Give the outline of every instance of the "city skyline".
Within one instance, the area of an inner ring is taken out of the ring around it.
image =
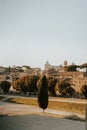
[[[87,1],[85,0],[53,0],[21,0],[0,0],[0,66],[11,66],[15,65],[17,66],[28,65],[32,67],[39,67],[43,70],[45,62],[48,60],[51,65],[58,65],[63,64],[66,59],[69,65],[73,62],[78,65],[80,65],[87,62],[87,9],[86,4],[87,6]]]

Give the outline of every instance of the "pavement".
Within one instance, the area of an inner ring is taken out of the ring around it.
[[[48,129],[53,130],[85,130],[85,122],[79,121],[70,120],[66,119],[62,119],[57,117],[53,117],[52,115],[61,115],[65,116],[74,115],[78,114],[76,113],[69,112],[63,111],[50,109],[46,109],[44,114],[42,110],[42,109],[38,108],[40,107],[25,105],[21,104],[17,104],[4,102],[4,101],[7,98],[1,100],[3,101],[0,101],[0,130],[20,130],[18,129],[25,130],[50,130]],[[82,115],[76,115],[78,116],[82,117]]]
[[[3,115],[17,115],[32,114],[42,114],[42,109],[36,106],[34,106],[19,104],[9,103],[1,101],[0,104],[0,114]],[[85,118],[84,115],[80,115],[80,114],[74,112],[70,112],[59,110],[50,109],[46,109],[44,114],[54,115],[58,116],[56,115],[67,116],[75,115],[82,118]]]
[[[0,130],[85,130],[85,122],[77,121],[69,120],[65,119],[57,118],[46,116],[31,114],[27,115],[20,115],[4,116],[0,117]]]

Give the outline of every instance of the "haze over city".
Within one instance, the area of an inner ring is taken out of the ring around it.
[[[50,64],[54,65],[58,65],[63,64],[64,60],[67,60],[69,65],[73,62],[78,65],[82,64],[87,62],[87,0],[0,0],[0,66],[9,66],[18,65],[22,66],[23,65],[28,65],[32,67],[39,67],[43,69],[45,62],[48,60]]]

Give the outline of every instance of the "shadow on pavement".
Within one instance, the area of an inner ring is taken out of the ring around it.
[[[70,120],[66,119],[63,119],[52,117],[43,116],[30,114],[28,115],[18,115],[10,116],[4,115],[0,116],[0,129],[3,130],[12,130],[10,129],[15,130],[50,130],[48,129],[53,130],[85,130],[85,122],[77,121]]]

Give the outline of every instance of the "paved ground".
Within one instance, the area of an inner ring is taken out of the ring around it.
[[[11,97],[18,98],[16,97],[25,98],[30,98],[28,97],[16,96],[8,95],[4,95],[4,97],[1,101],[0,99],[0,115],[1,113],[4,114],[10,114],[8,115],[14,114],[15,116],[15,112],[17,115],[17,113],[22,114],[34,113],[34,112],[38,113],[42,113],[42,111],[39,107],[26,105],[21,104],[23,105],[11,103],[2,102],[5,100],[9,98],[13,98]],[[68,112],[59,110],[47,109],[46,108],[45,112],[51,114],[61,115],[66,116],[75,115],[82,118],[85,118],[85,115],[80,114],[72,112]],[[67,97],[66,101],[64,98],[59,99],[61,98],[51,98],[48,100],[57,101],[70,102],[79,103],[83,103],[84,104],[85,103],[86,105],[87,100],[73,99],[74,98],[68,99]],[[34,98],[35,100],[37,99],[35,98]],[[2,94],[1,96],[3,96]]]
[[[33,115],[29,114],[31,115],[22,115],[6,116],[0,117],[0,130],[85,130],[85,123],[80,121],[74,121],[65,119],[61,119],[57,118],[44,116],[37,115]]]
[[[18,115],[33,114],[42,114],[42,109],[36,106],[32,106],[20,104],[9,103],[5,102],[0,102],[0,114],[5,115]],[[50,115],[54,114],[64,116],[77,115],[78,117],[85,118],[84,115],[81,115],[77,113],[64,111],[61,110],[47,109],[45,111],[46,114],[52,114]]]
[[[0,101],[0,130],[85,130],[85,122],[77,121],[72,121],[72,120],[56,118],[42,114],[42,109],[38,108],[40,107],[26,105],[10,103],[7,103],[2,101],[1,103]],[[55,114],[57,115],[58,114],[67,116],[65,115],[71,115],[76,113],[74,113],[68,112],[56,110],[48,109],[47,108],[45,112],[48,114]]]

